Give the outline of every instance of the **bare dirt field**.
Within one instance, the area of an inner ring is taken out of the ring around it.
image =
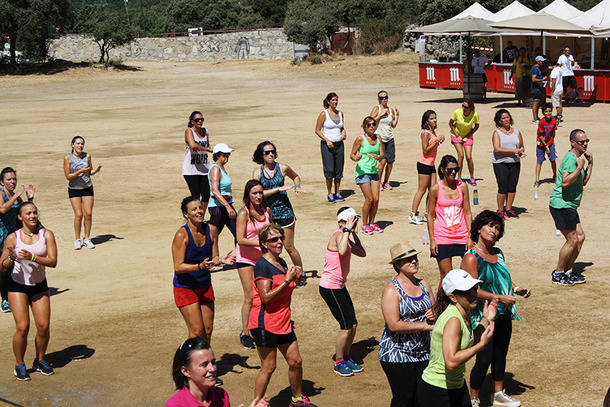
[[[161,406],[173,393],[170,370],[173,353],[188,333],[172,298],[170,242],[182,222],[178,203],[189,193],[180,171],[184,152],[183,133],[191,110],[203,110],[212,143],[224,142],[236,148],[227,167],[234,181],[234,195],[239,198],[255,164],[250,160],[256,143],[269,138],[277,145],[280,161],[290,164],[301,176],[306,195],[290,196],[297,215],[297,243],[305,262],[305,270],[322,272],[325,242],[335,227],[336,205],[326,204],[318,139],[312,131],[326,92],[339,93],[339,107],[345,113],[349,147],[360,131],[360,124],[376,102],[377,90],[386,89],[401,114],[397,131],[397,159],[391,179],[399,186],[382,194],[378,219],[388,224],[384,234],[362,237],[369,256],[354,259],[348,283],[359,322],[353,354],[364,361],[365,371],[350,378],[339,377],[331,371],[337,325],[318,292],[317,278],[294,292],[292,310],[304,364],[304,391],[317,406],[388,406],[391,392],[377,359],[377,343],[384,325],[379,305],[382,287],[395,273],[388,265],[390,246],[404,238],[421,247],[424,226],[409,225],[407,217],[417,182],[415,164],[421,152],[418,139],[421,114],[430,107],[438,112],[441,133],[447,135],[449,114],[460,105],[461,91],[418,89],[417,67],[413,58],[399,53],[380,57],[348,57],[317,65],[262,61],[206,63],[133,63],[140,71],[126,71],[79,68],[52,75],[0,76],[0,166],[14,166],[21,184],[33,183],[43,223],[56,234],[59,252],[58,268],[47,271],[52,293],[51,341],[48,351],[57,373],[46,378],[35,372],[30,382],[18,382],[12,375],[14,357],[10,346],[15,324],[10,314],[0,314],[0,398],[19,405],[54,406]],[[504,252],[515,282],[533,289],[531,298],[517,300],[523,321],[515,322],[507,366],[507,389],[529,406],[600,406],[610,383],[610,308],[606,299],[609,291],[608,186],[602,181],[610,169],[609,104],[567,108],[555,142],[561,159],[569,148],[568,131],[579,126],[587,131],[595,161],[594,173],[583,198],[580,215],[587,238],[578,261],[589,282],[569,289],[550,284],[550,276],[564,238],[557,237],[547,204],[552,184],[542,183],[540,200],[533,200],[535,129],[529,109],[516,107],[509,94],[490,94],[488,104],[477,104],[482,126],[475,136],[474,154],[480,203],[474,210],[495,209],[496,184],[491,165],[493,114],[498,107],[508,107],[525,138],[527,157],[523,162],[515,206],[524,210],[519,219],[507,220],[505,237],[497,244]],[[212,345],[219,363],[219,372],[235,406],[251,401],[259,360],[255,351],[243,349],[239,343],[241,286],[235,269],[212,274],[217,301]],[[68,199],[61,161],[76,134],[86,137],[86,149],[104,169],[94,177],[95,199],[93,234],[100,242],[94,250],[73,251],[72,211]],[[286,365],[281,359],[267,391],[273,406],[287,406],[290,394]],[[345,202],[361,212],[362,195],[353,178],[354,164],[347,158],[343,190],[355,191]],[[421,249],[421,275],[436,287],[439,279],[436,262]],[[29,367],[34,357],[32,323],[26,361]],[[229,251],[232,241],[228,232],[222,234],[220,251]],[[439,156],[456,153],[448,141],[439,148]],[[550,178],[551,170],[547,161],[541,178]]]

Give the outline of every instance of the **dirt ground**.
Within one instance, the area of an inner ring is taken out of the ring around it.
[[[420,274],[435,287],[439,279],[437,266],[421,246],[424,226],[409,225],[407,217],[417,182],[415,164],[420,152],[418,137],[421,114],[430,107],[438,112],[441,133],[447,135],[449,115],[460,105],[461,91],[419,89],[415,60],[401,53],[380,57],[346,57],[321,65],[290,66],[287,62],[251,61],[208,63],[133,63],[138,72],[80,68],[48,76],[0,77],[0,166],[14,166],[21,184],[36,184],[36,199],[44,224],[56,233],[59,251],[58,267],[48,271],[52,308],[51,342],[48,351],[57,373],[47,378],[35,372],[30,382],[18,382],[12,375],[14,360],[11,344],[15,324],[10,314],[0,314],[0,398],[19,405],[56,406],[161,406],[173,393],[170,370],[173,353],[188,333],[172,298],[170,242],[182,222],[178,203],[189,193],[180,171],[184,152],[183,133],[190,111],[203,110],[212,143],[225,142],[236,148],[227,167],[234,181],[234,195],[239,198],[254,166],[250,158],[257,143],[268,138],[277,145],[280,161],[290,164],[301,176],[306,195],[290,197],[298,217],[296,241],[308,271],[322,272],[325,242],[335,227],[336,205],[326,204],[318,139],[312,130],[324,96],[332,90],[340,94],[339,108],[344,111],[349,147],[360,130],[359,125],[375,104],[377,90],[387,89],[391,105],[400,108],[400,121],[396,131],[397,159],[391,179],[398,187],[382,193],[378,219],[388,225],[384,234],[362,237],[369,256],[353,259],[348,285],[360,320],[353,354],[364,361],[365,371],[347,379],[332,373],[335,334],[338,327],[318,293],[317,278],[294,292],[292,309],[304,365],[304,391],[317,406],[388,406],[391,392],[378,362],[377,345],[383,326],[380,304],[381,289],[395,274],[388,265],[390,245],[405,238],[423,249]],[[610,289],[607,235],[610,218],[606,205],[609,190],[602,181],[610,166],[604,159],[610,155],[608,104],[567,108],[556,141],[560,158],[568,151],[568,131],[579,126],[587,131],[595,161],[594,174],[584,193],[580,214],[587,238],[577,264],[587,277],[587,284],[567,289],[549,283],[563,238],[557,237],[547,206],[552,184],[542,183],[539,200],[533,200],[535,129],[529,109],[517,108],[509,95],[491,93],[489,103],[476,105],[483,123],[475,138],[474,155],[480,203],[474,210],[495,209],[496,185],[491,166],[492,116],[498,107],[508,107],[525,138],[526,151],[515,205],[523,210],[520,218],[507,221],[505,237],[499,242],[516,283],[533,288],[531,299],[517,299],[523,321],[515,323],[507,367],[507,389],[529,406],[600,406],[609,384],[609,305],[604,299]],[[259,360],[255,351],[243,349],[239,343],[241,288],[235,269],[212,274],[217,301],[213,345],[222,378],[235,406],[251,401]],[[96,196],[93,235],[98,237],[96,250],[73,251],[72,211],[68,200],[61,162],[76,134],[86,137],[86,149],[104,168],[94,179]],[[267,391],[273,406],[286,406],[290,397],[286,365],[281,359]],[[363,198],[353,179],[354,164],[346,158],[344,189],[350,195],[345,203],[361,211]],[[25,363],[32,364],[35,328],[32,323]],[[221,237],[221,251],[229,251],[233,239],[227,231]],[[439,155],[456,153],[447,142],[439,148]],[[542,178],[550,178],[550,165],[545,162]]]

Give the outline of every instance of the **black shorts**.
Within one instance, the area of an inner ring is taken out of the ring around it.
[[[436,255],[431,254],[431,257],[437,258],[439,260],[446,258],[459,257],[463,257],[466,252],[466,244],[437,244],[438,250],[438,254]]]
[[[417,162],[417,170],[418,174],[426,175],[430,175],[435,173],[435,171],[436,171],[434,166],[430,166],[419,162]]]
[[[459,389],[447,389],[438,387],[430,384],[421,379],[420,379],[418,384],[417,393],[419,405],[422,407],[471,407],[471,402],[469,392],[466,383]]]
[[[235,264],[235,268],[239,269],[242,268],[254,267],[255,266],[247,263],[240,262],[236,262]]]
[[[579,215],[576,209],[568,208],[554,208],[549,205],[549,209],[555,223],[556,229],[563,231],[563,230],[568,231],[576,230],[576,226],[580,223]]]
[[[7,290],[9,292],[18,292],[25,293],[30,299],[35,296],[42,293],[48,292],[49,289],[46,278],[41,282],[31,286],[21,284],[14,281],[10,275],[8,279]]]
[[[319,286],[319,290],[320,294],[328,306],[332,314],[339,324],[342,330],[350,329],[357,325],[357,321],[353,304],[346,286],[340,289],[329,289]]]
[[[384,150],[384,154],[386,162],[391,163],[395,162],[395,143],[394,138],[393,138],[386,142],[382,142]]]
[[[284,228],[284,227],[288,227],[293,225],[296,221],[296,216],[291,217],[293,218],[283,219],[273,219],[273,222],[279,225]]]
[[[493,163],[493,168],[497,183],[498,187],[498,193],[500,194],[515,193],[516,191],[520,173],[520,162],[515,163]]]
[[[280,345],[289,344],[297,340],[295,333],[292,331],[287,334],[275,334],[260,328],[255,328],[250,330],[251,336],[252,336],[257,347],[271,348],[275,348]]]
[[[183,175],[189,189],[191,196],[201,200],[203,202],[209,202],[210,198],[210,188],[209,184],[208,175]]]
[[[535,100],[545,101],[546,100],[546,96],[543,89],[541,89],[538,87],[532,87],[531,92],[532,99]]]
[[[563,90],[565,94],[569,89],[570,87],[573,89],[578,89],[578,86],[574,75],[569,75],[571,76],[563,76],[562,79]]]
[[[94,193],[93,186],[90,187],[82,189],[78,189],[68,188],[68,194],[69,198],[81,197],[86,196],[94,196]]]

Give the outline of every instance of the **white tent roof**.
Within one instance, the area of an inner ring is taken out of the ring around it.
[[[571,5],[564,0],[554,0],[554,1],[542,9],[538,13],[544,12],[546,13],[565,20],[570,20],[583,14],[584,12]]]
[[[494,21],[494,13],[488,10],[477,2],[475,2],[470,6],[466,9],[457,15],[449,19],[452,20],[459,19],[467,17],[481,18],[487,20]]]
[[[535,12],[522,4],[516,0],[501,10],[494,14],[493,21],[497,21],[497,22],[509,19],[535,14]],[[610,1],[606,0],[604,1]]]
[[[570,22],[595,31],[601,31],[610,29],[610,0],[604,0],[581,15],[570,20]]]

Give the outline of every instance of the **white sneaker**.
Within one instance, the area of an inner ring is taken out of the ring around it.
[[[87,238],[83,240],[83,245],[87,247],[89,249],[94,249],[95,247],[95,246],[92,242],[90,238]]]
[[[82,243],[80,239],[76,239],[74,242],[74,249],[76,250],[80,250],[82,246]]]
[[[472,407],[480,407],[480,400],[476,399],[472,399],[471,402]]]
[[[504,389],[500,392],[498,392],[494,393],[493,403],[493,407],[494,406],[518,407],[521,406],[521,402],[518,400],[513,398],[506,394]]]
[[[418,224],[416,225],[422,224],[422,222],[418,217],[418,212],[415,213],[411,212],[411,213],[409,216],[409,220],[411,224]]]
[[[427,218],[427,213],[424,213],[424,214],[421,219],[422,224],[423,223],[426,223],[428,219]]]

